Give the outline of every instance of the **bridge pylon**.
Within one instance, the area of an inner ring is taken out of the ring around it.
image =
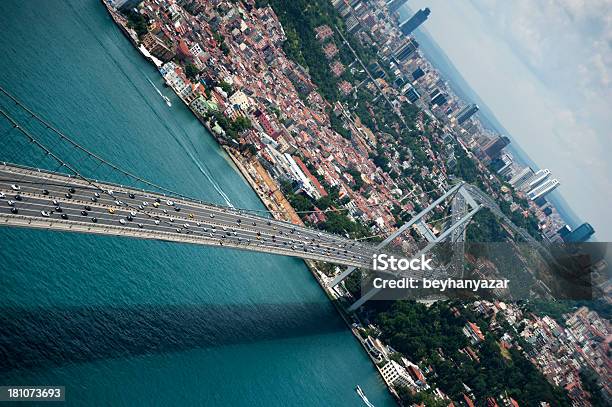
[[[376,246],[376,250],[382,250],[398,237],[415,225],[428,242],[426,246],[413,256],[415,258],[425,254],[432,250],[435,245],[448,239],[455,241],[463,241],[462,237],[467,224],[481,207],[473,198],[465,187],[466,183],[460,182],[452,187],[441,196],[390,235],[383,241]],[[429,228],[425,221],[425,217],[448,200],[452,200],[452,210],[450,222],[447,222],[446,229],[437,235]],[[381,289],[372,289],[365,293],[354,303],[347,309],[351,312],[356,310],[369,300],[375,296]],[[355,267],[350,267],[332,280],[328,286],[335,287],[357,270]]]

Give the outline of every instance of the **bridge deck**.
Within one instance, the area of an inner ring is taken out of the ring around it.
[[[101,234],[225,247],[297,257],[365,268],[371,268],[371,257],[375,250],[374,246],[330,234],[226,207],[209,204],[106,183],[69,177],[63,174],[48,172],[0,163],[0,225]]]

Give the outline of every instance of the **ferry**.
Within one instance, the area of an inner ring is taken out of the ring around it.
[[[358,384],[355,388],[355,390],[365,404],[366,406],[370,407],[374,407],[374,406],[368,399],[363,391]]]

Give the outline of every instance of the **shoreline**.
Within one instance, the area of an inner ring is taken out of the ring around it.
[[[303,225],[300,217],[290,205],[282,193],[277,189],[273,191],[274,197],[282,196],[281,204],[276,204],[272,198],[267,196],[254,179],[239,157],[243,157],[238,151],[224,143],[214,134],[208,122],[194,112],[186,101],[171,87],[170,88],[174,93],[203,126],[225,152],[242,177],[250,186],[271,215],[275,219],[287,221]],[[363,340],[354,326],[350,316],[339,300],[333,288],[328,287],[321,272],[317,268],[314,261],[303,259],[304,263],[341,318],[345,323],[354,338],[361,346],[377,372],[381,380],[395,401],[398,402],[398,395],[389,384],[385,381],[380,368],[369,352]],[[157,68],[152,59],[143,54],[139,47],[138,41],[127,27],[127,21],[113,9],[106,0],[100,0],[115,23],[142,57]]]

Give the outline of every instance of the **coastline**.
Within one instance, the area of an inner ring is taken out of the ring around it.
[[[192,110],[188,103],[171,87],[170,88],[175,94],[192,113],[226,153],[244,180],[248,183],[269,212],[276,219],[303,225],[302,220],[291,206],[277,186],[268,196],[254,179],[241,158],[245,158],[238,151],[220,140],[211,129],[210,124]],[[351,332],[355,340],[359,343],[377,371],[381,380],[395,401],[398,402],[399,398],[392,386],[384,379],[380,368],[370,353],[354,325],[354,321],[341,303],[333,288],[329,287],[325,281],[326,277],[316,266],[314,261],[308,260],[302,260]],[[145,60],[157,67],[152,59],[143,53],[139,47],[138,40],[134,32],[127,27],[127,20],[114,10],[107,0],[100,0],[117,26]],[[252,170],[258,172],[252,163],[248,163]],[[274,182],[268,175],[270,182]]]

